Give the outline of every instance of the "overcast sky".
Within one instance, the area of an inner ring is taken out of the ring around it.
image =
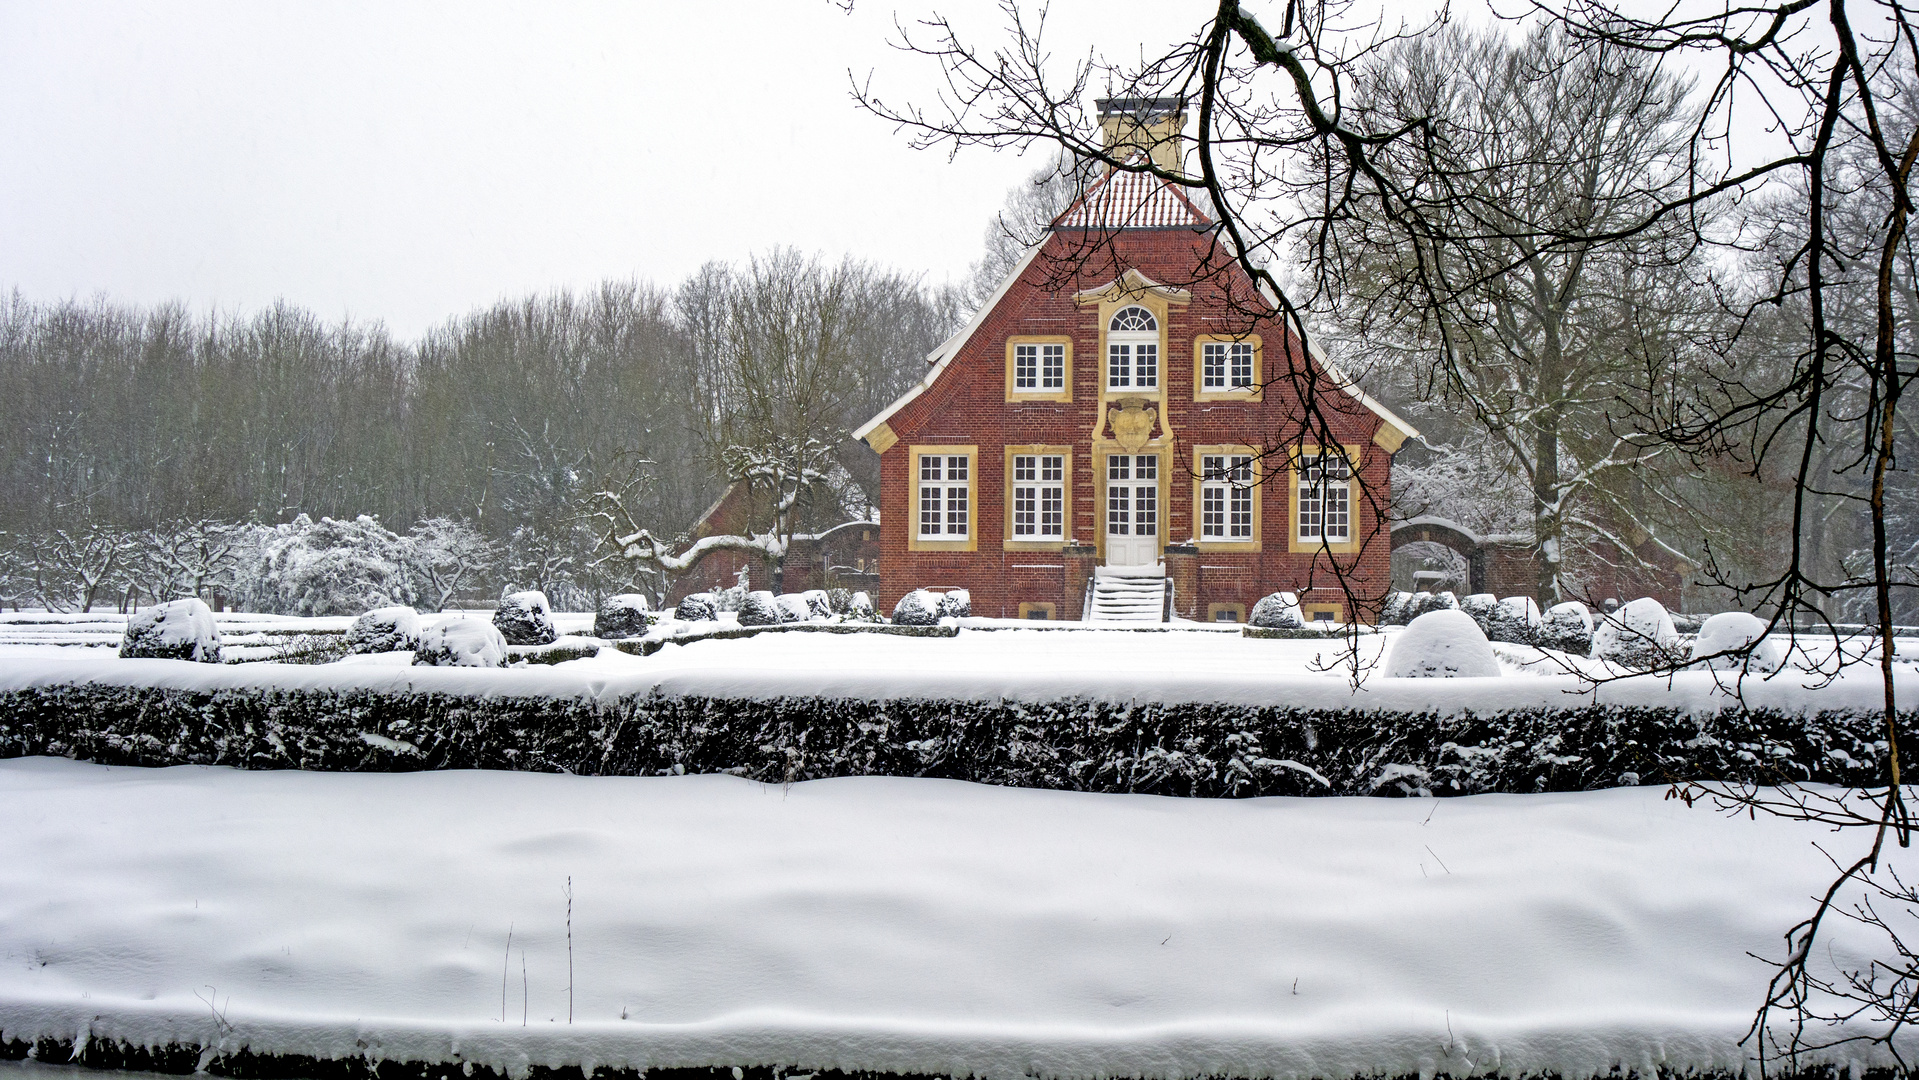
[[[90,0],[0,0],[0,284],[37,301],[102,294],[121,301],[184,300],[196,309],[248,310],[282,297],[328,316],[382,321],[405,337],[499,297],[629,275],[670,284],[709,259],[736,260],[779,244],[836,257],[845,252],[942,279],[963,275],[1008,187],[1038,167],[1037,155],[922,152],[849,100],[848,68],[901,98],[931,94],[931,67],[888,48],[895,11],[910,18],[933,5],[862,0],[851,15],[825,0],[592,3],[97,3]],[[1054,14],[1061,41],[1085,42],[1097,22],[1127,28],[1133,48],[1197,25],[1208,2],[1100,3]],[[987,32],[998,24],[988,3],[940,0],[939,8]]]

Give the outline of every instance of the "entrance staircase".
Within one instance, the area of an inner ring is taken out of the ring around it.
[[[1086,607],[1085,621],[1143,622],[1164,622],[1167,618],[1170,584],[1163,565],[1140,566],[1101,566],[1095,568],[1095,576],[1089,584],[1089,602]]]

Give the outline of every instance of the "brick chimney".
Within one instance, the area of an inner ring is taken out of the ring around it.
[[[1154,164],[1167,171],[1180,172],[1183,168],[1183,130],[1186,119],[1185,102],[1178,98],[1155,98],[1121,97],[1096,100],[1104,149],[1119,155],[1131,149],[1147,153]]]

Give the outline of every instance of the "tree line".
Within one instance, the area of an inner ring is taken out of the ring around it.
[[[36,302],[16,293],[0,297],[0,528],[5,534],[0,600],[64,606],[153,594],[160,551],[217,527],[370,518],[397,537],[420,523],[445,522],[467,530],[491,554],[490,579],[471,589],[540,588],[576,604],[629,585],[635,569],[605,550],[594,498],[617,485],[623,506],[660,535],[682,534],[738,474],[743,454],[773,454],[797,440],[824,444],[830,481],[801,505],[799,526],[835,522],[877,503],[877,466],[845,434],[923,374],[923,355],[952,331],[960,306],[955,291],[927,287],[915,276],[850,258],[835,264],[779,249],[736,265],[711,263],[671,288],[628,280],[501,301],[403,342],[377,323],[331,322],[287,302],[252,313],[195,313],[179,302],[142,307],[103,300]]]

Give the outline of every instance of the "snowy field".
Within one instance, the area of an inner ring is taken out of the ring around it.
[[[1200,625],[1146,631],[1062,624],[1045,630],[1015,621],[965,620],[954,638],[779,631],[736,640],[686,640],[643,658],[608,648],[582,660],[501,670],[437,668],[413,665],[407,652],[359,656],[328,664],[251,663],[211,665],[165,660],[122,660],[109,649],[30,643],[0,644],[0,690],[76,682],[206,689],[249,687],[365,688],[388,691],[429,690],[503,696],[559,695],[602,698],[653,691],[687,695],[1046,700],[1067,698],[1411,710],[1470,708],[1481,711],[1585,701],[1670,705],[1709,712],[1725,706],[1737,692],[1748,704],[1790,708],[1875,709],[1884,702],[1875,667],[1858,664],[1833,683],[1800,669],[1738,682],[1726,673],[1692,672],[1594,683],[1580,673],[1604,673],[1603,664],[1523,646],[1495,644],[1502,677],[1433,680],[1383,677],[1376,663],[1400,631],[1364,635],[1357,641],[1363,678],[1355,688],[1346,639],[1265,640]],[[1919,682],[1913,664],[1895,665],[1902,685]]]
[[[1329,799],[1190,800],[1003,789],[932,780],[862,778],[769,787],[727,777],[605,778],[462,772],[380,775],[121,769],[25,758],[0,769],[0,1037],[122,1040],[317,1055],[476,1062],[521,1074],[529,1066],[777,1065],[984,1076],[1325,1077],[1544,1072],[1580,1077],[1613,1069],[1740,1070],[1749,1054],[1739,1045],[1769,972],[1746,952],[1770,955],[1831,871],[1815,841],[1849,852],[1863,841],[1773,819],[1746,820],[1664,799],[1661,789],[1429,800]]]

